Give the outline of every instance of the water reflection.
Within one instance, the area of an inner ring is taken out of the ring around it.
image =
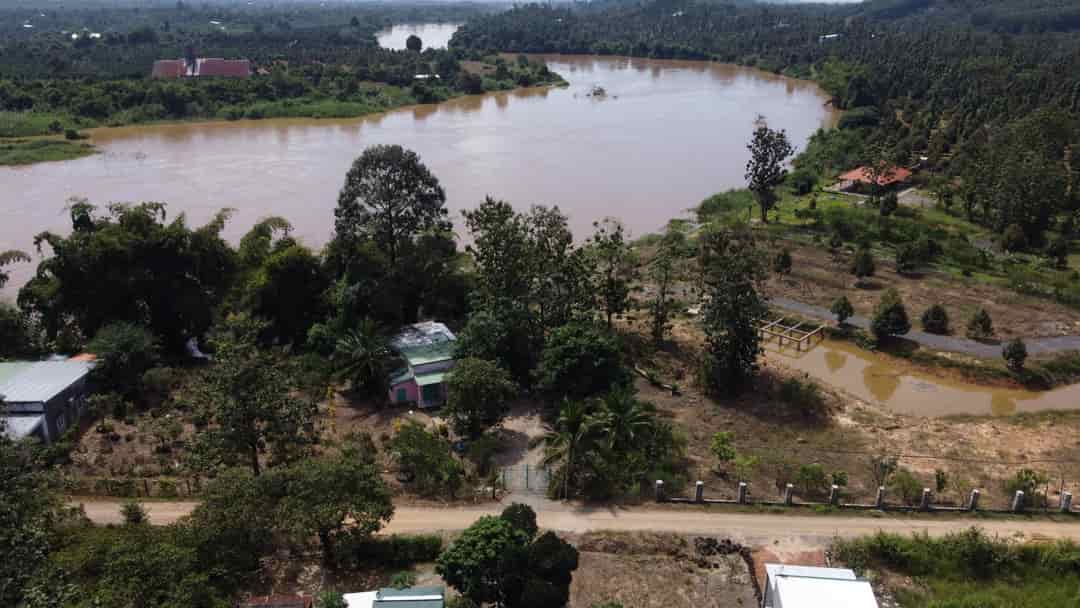
[[[376,33],[376,37],[380,46],[390,49],[401,50],[406,49],[406,42],[409,36],[416,35],[421,39],[424,48],[446,48],[451,37],[461,25],[459,24],[399,24]]]
[[[903,372],[891,367],[889,359],[878,354],[865,351],[849,343],[825,341],[808,352],[799,353],[798,357],[791,356],[791,352],[781,351],[778,358],[788,366],[807,373],[830,385],[840,388],[862,399],[877,401],[896,411],[915,415],[936,416],[966,414],[1002,416],[1022,412],[1056,409],[1080,409],[1080,384],[1045,392],[997,388]]]

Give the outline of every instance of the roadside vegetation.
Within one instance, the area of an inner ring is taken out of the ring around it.
[[[1080,579],[1075,565],[1079,550],[1074,544],[1061,541],[1043,544],[1022,543],[1006,539],[989,537],[977,528],[939,538],[917,535],[910,537],[881,533],[868,538],[838,542],[834,549],[838,559],[874,581],[875,585],[893,597],[902,608],[954,607],[969,606],[1032,608],[1072,602]]]

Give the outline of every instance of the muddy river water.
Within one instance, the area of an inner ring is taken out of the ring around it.
[[[767,347],[766,359],[779,362],[848,392],[861,399],[878,402],[897,412],[923,416],[974,415],[1008,415],[1020,412],[1072,409],[1080,409],[1080,384],[1043,392],[994,388],[907,372],[901,373],[891,366],[886,358],[859,348],[853,344],[826,340],[806,352],[798,353],[786,348],[779,352],[773,343]]]
[[[66,200],[83,196],[96,203],[151,200],[167,202],[172,215],[183,213],[197,225],[225,206],[237,210],[224,235],[235,242],[258,218],[279,214],[294,223],[296,237],[316,248],[329,238],[337,194],[349,164],[368,145],[394,143],[416,150],[445,186],[453,219],[488,195],[505,199],[523,209],[531,204],[559,205],[569,216],[576,235],[584,237],[594,219],[618,216],[635,236],[654,231],[713,192],[742,185],[747,142],[759,113],[774,127],[784,128],[800,149],[815,130],[836,120],[822,92],[813,84],[735,66],[697,62],[597,57],[551,56],[542,58],[571,83],[565,88],[536,88],[456,99],[448,103],[405,108],[374,116],[345,120],[275,120],[201,123],[102,129],[92,134],[102,153],[73,161],[0,169],[0,248],[32,251],[33,235],[43,230],[69,231]],[[864,399],[877,400],[898,411],[922,415],[1007,414],[1018,411],[1080,407],[1080,386],[1041,394],[990,389],[895,373],[882,361],[849,345],[826,343],[797,359],[769,355]],[[402,49],[409,34],[418,34],[427,46],[445,46],[455,25],[397,26],[378,35],[383,46]],[[33,271],[31,263],[11,267],[12,279],[0,298],[10,299]],[[602,97],[589,95],[597,85],[608,93]]]
[[[635,236],[656,230],[713,192],[742,185],[748,142],[756,115],[765,115],[772,126],[786,129],[797,147],[834,117],[816,85],[735,66],[696,62],[586,57],[547,57],[548,64],[571,83],[567,88],[535,88],[457,99],[443,104],[411,107],[353,120],[302,119],[197,123],[103,129],[92,134],[102,153],[77,160],[0,169],[0,249],[32,249],[33,234],[46,229],[66,232],[71,229],[64,208],[70,196],[88,197],[91,201],[165,201],[172,215],[185,212],[190,222],[199,225],[224,206],[237,209],[224,234],[234,242],[255,222],[268,215],[282,215],[294,224],[296,236],[310,246],[319,247],[330,237],[337,196],[350,163],[370,144],[399,144],[416,151],[445,187],[453,220],[491,194],[526,209],[531,204],[559,205],[569,215],[575,234],[584,239],[596,219],[617,215]],[[13,279],[1,296],[10,297],[32,272],[30,263],[13,266]],[[588,96],[595,84],[606,88],[604,99]]]

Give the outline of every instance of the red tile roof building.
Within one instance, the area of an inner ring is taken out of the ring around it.
[[[229,60],[218,58],[198,58],[191,65],[185,59],[155,61],[151,75],[156,78],[207,77],[242,78],[251,77],[251,65],[248,59]]]
[[[878,185],[883,187],[899,183],[905,182],[912,176],[912,172],[905,168],[897,167],[883,175],[878,176],[877,181]],[[873,182],[867,172],[867,167],[859,167],[839,176],[840,182],[855,182],[865,185],[869,185]]]
[[[177,60],[161,60],[155,61],[152,71],[153,78],[178,78],[186,75],[187,69],[185,60],[179,59]]]

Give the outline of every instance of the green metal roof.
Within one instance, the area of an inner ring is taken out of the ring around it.
[[[454,358],[455,343],[451,341],[412,346],[401,348],[399,352],[408,362],[411,366],[417,366],[450,360]]]
[[[405,369],[403,370],[399,370],[395,372],[391,375],[390,384],[391,386],[396,385],[409,380],[413,379],[413,373],[411,369]]]
[[[436,372],[434,373],[424,374],[416,376],[417,385],[422,386],[443,383],[447,374],[446,372]]]

